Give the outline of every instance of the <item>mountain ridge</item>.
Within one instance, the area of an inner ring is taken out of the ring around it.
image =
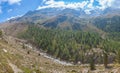
[[[111,19],[115,16],[116,16],[120,17],[120,10],[118,9],[107,8],[107,9],[103,11],[99,10],[93,10],[92,14],[88,15],[82,10],[81,9],[77,10],[67,8],[65,9],[51,8],[47,8],[45,9],[44,9],[32,11],[27,12],[26,14],[22,16],[17,18],[11,19],[1,24],[6,24],[10,25],[8,24],[16,25],[16,27],[22,24],[23,25],[27,26],[32,25],[36,25],[40,27],[41,28],[59,29],[70,30],[76,30],[85,31],[89,31],[96,32],[94,31],[98,30],[97,33],[102,32],[102,34],[104,34],[103,32],[106,32],[100,28],[97,27],[97,23],[95,22],[98,18],[98,22],[100,18],[107,19]],[[102,24],[105,25],[105,23]],[[26,27],[25,29],[27,29]],[[111,21],[112,23],[112,20]]]

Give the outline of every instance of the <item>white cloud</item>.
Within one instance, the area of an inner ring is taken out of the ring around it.
[[[86,14],[90,14],[90,11],[93,10],[94,6],[93,8],[93,4],[94,0],[87,1],[77,2],[73,2],[69,3],[71,2],[67,3],[63,1],[59,1],[49,0],[43,0],[44,6],[39,6],[37,9],[37,10],[47,8],[64,8],[62,9],[66,8],[77,9],[82,8],[80,9],[84,9]],[[86,5],[87,8],[85,8]]]
[[[100,6],[98,8],[103,10],[108,7],[112,7],[113,2],[117,0],[96,0],[99,2]]]
[[[39,6],[37,9],[37,10],[47,8],[67,8],[76,9],[80,8],[84,10],[86,14],[90,14],[90,10],[91,11],[95,9],[98,9],[103,10],[109,7],[120,8],[120,0],[89,0],[85,0],[81,2],[73,2],[69,3],[71,2],[67,3],[63,0],[62,1],[48,0],[43,0],[43,5],[45,6]],[[93,6],[93,5],[95,1],[96,1],[100,4],[99,5]]]
[[[91,14],[90,10],[88,9],[87,11],[87,9],[83,11],[87,14]]]
[[[9,18],[6,19],[7,21],[13,19],[23,16],[24,15],[16,15],[18,16],[13,16]]]
[[[45,5],[46,6],[40,6],[36,9],[38,10],[38,9],[51,8],[68,8],[75,9],[80,8],[84,8],[84,6],[86,6],[88,2],[89,1],[84,1],[80,3],[81,2],[68,3],[63,2],[65,1],[57,1],[57,2],[53,0],[43,0],[43,1]]]
[[[21,0],[0,0],[0,4],[3,2],[8,2],[10,4],[19,4]]]
[[[16,4],[20,5],[20,2],[23,0],[0,0],[0,15],[2,12],[2,8],[1,3],[8,2],[11,6],[12,4]],[[10,10],[9,8],[8,12],[12,11]]]
[[[90,2],[87,7],[90,8],[95,8],[93,6],[94,0],[90,0]]]
[[[90,11],[95,9],[94,5],[93,7],[94,0],[90,0],[90,1],[86,7],[88,7],[83,11],[87,14],[91,14],[91,12]]]
[[[20,4],[20,1],[22,0],[7,0],[9,4]]]

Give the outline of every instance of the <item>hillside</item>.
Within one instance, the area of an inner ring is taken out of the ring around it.
[[[6,22],[0,24],[2,24],[6,27],[6,25],[11,25],[11,26],[5,29],[8,34],[13,34],[10,32],[14,32],[13,35],[16,35],[16,32],[17,32],[23,29],[24,30],[28,28],[25,28],[29,25],[36,25],[41,28],[57,29],[70,30],[74,30],[87,31],[100,33],[101,35],[105,35],[108,31],[110,32],[114,30],[114,31],[118,31],[119,33],[119,25],[120,11],[116,9],[108,8],[105,10],[100,12],[99,10],[98,10],[100,14],[96,14],[98,13],[96,9],[96,13],[94,10],[92,15],[88,15],[84,13],[85,12],[81,10],[67,9],[63,9],[51,8],[47,8],[49,9],[44,9],[32,11],[27,12],[26,14],[20,17],[12,19]],[[12,30],[16,30],[16,31],[12,31]],[[111,28],[112,26],[112,30]],[[113,24],[115,25],[112,25]],[[1,25],[0,26],[2,27]]]
[[[100,72],[105,73],[103,72],[111,73],[109,72],[119,73],[120,57],[120,25],[120,11],[116,9],[109,8],[103,11],[91,11],[94,13],[89,15],[88,15],[80,9],[78,10],[71,9],[65,8],[67,9],[47,8],[49,9],[44,9],[32,11],[27,12],[26,14],[20,17],[12,19],[0,24],[0,28],[2,33],[3,33],[3,37],[1,37],[0,44],[2,49],[1,50],[0,57],[2,58],[1,62],[1,72],[4,71],[3,73],[9,72],[14,73],[12,72],[19,73],[17,72],[26,73],[35,73],[33,72],[40,73],[72,73],[81,73],[79,72],[86,73],[96,73]],[[5,71],[4,67],[6,67]]]
[[[117,41],[120,41],[119,36],[120,38],[120,32],[119,34],[120,30],[120,15],[114,15],[116,16],[112,16],[106,17],[107,16],[102,17],[98,17],[94,19],[93,24],[94,25],[99,29],[100,29],[108,34],[107,36],[111,39],[113,39]]]
[[[5,36],[4,34],[3,39],[0,39],[0,60],[1,58],[0,63],[0,72],[3,73],[32,73],[36,72],[37,73],[51,73],[49,72],[56,73],[78,73],[82,72],[87,73],[87,72],[92,73],[96,73],[100,72],[104,73],[104,72],[108,73],[112,72],[115,73],[119,73],[120,69],[118,65],[112,65],[111,63],[112,68],[108,69],[104,69],[103,65],[99,66],[101,65],[96,66],[96,70],[92,71],[90,71],[88,67],[89,66],[88,64],[82,65],[84,64],[78,65],[68,65],[64,63],[64,64],[59,63],[61,62],[55,61],[53,60],[55,59],[51,59],[46,55],[42,54],[42,52],[36,50],[35,47],[30,46],[30,44],[25,44],[26,41],[24,40],[18,39],[14,37],[9,36]]]

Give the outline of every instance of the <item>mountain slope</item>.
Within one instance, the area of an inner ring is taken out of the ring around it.
[[[41,52],[36,50],[37,49],[33,49],[36,48],[32,46],[29,44],[25,44],[26,41],[20,39],[14,38],[16,37],[6,36],[4,35],[3,39],[0,39],[0,60],[1,58],[0,63],[0,72],[3,73],[11,73],[15,72],[26,73],[35,73],[33,72],[40,73],[51,73],[49,72],[56,73],[72,73],[89,72],[91,73],[96,72],[96,73],[100,72],[104,73],[105,72],[114,72],[118,73],[120,70],[119,66],[115,66],[111,65],[109,65],[114,67],[111,69],[105,69],[102,65],[100,66],[96,66],[97,68],[96,70],[92,71],[87,67],[90,65],[85,64],[87,65],[78,65],[80,66],[76,65],[68,66],[64,64],[65,65],[61,65],[59,62],[55,61],[53,60],[55,59],[51,59],[44,57],[48,55],[45,55],[45,56],[41,54]],[[23,44],[26,45],[26,49],[23,45]]]
[[[108,60],[108,63],[112,63],[115,61],[116,63],[120,63],[120,57],[119,53],[120,41],[119,37],[120,27],[119,22],[120,24],[120,11],[116,9],[107,9],[104,11],[98,11],[100,10],[93,11],[92,10],[93,14],[88,15],[84,12],[81,10],[65,9],[61,9],[52,8],[48,9],[44,9],[35,11],[31,11],[27,13],[23,16],[18,18],[12,19],[1,24],[0,27],[5,35],[8,35],[0,39],[0,58],[2,58],[2,60],[0,60],[0,72],[4,71],[17,72],[22,72],[29,73],[33,72],[40,73],[54,73],[58,72],[63,73],[71,73],[88,72],[93,73],[94,71],[90,71],[88,67],[88,64],[86,66],[86,62],[90,64],[90,67],[95,65],[96,64],[105,64],[106,60]],[[98,65],[95,71],[97,73],[100,72],[119,72],[120,70],[118,66],[110,65],[114,68],[108,69],[106,69],[102,66]],[[79,66],[74,65],[70,66],[66,66],[66,64],[62,65],[58,61],[59,60],[63,60],[71,62],[78,65],[79,64],[83,64]],[[16,37],[19,36],[22,35],[22,39],[26,39],[28,42],[25,42],[23,40],[15,38]],[[28,43],[29,41],[31,43],[35,46],[37,46],[37,48],[32,46]],[[48,54],[50,55],[48,55],[44,54],[43,51]],[[57,61],[54,58],[58,58]],[[14,37],[10,37],[11,36],[16,36]],[[52,55],[53,58],[51,58]],[[6,67],[6,69],[3,68]],[[107,35],[108,37],[105,36]]]
[[[106,32],[120,32],[120,15],[116,15],[118,16],[108,17],[97,17],[93,22],[94,25]]]
[[[41,28],[50,29],[55,29],[72,30],[76,30],[92,32],[99,33],[102,37],[104,36],[105,38],[105,35],[110,35],[107,33],[109,33],[114,30],[115,32],[118,31],[119,33],[119,26],[120,10],[118,9],[107,8],[107,9],[103,11],[99,10],[94,10],[93,9],[92,14],[89,15],[85,14],[85,12],[80,9],[76,10],[72,9],[64,9],[52,8],[49,8],[45,9],[38,10],[32,11],[30,11],[21,17],[15,18],[10,20],[6,22],[1,24],[0,26],[3,30],[3,27],[5,32],[7,32],[5,33],[13,36],[16,36],[22,32],[23,32],[27,29],[29,25],[36,25]]]

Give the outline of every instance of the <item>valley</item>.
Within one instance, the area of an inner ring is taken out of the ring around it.
[[[92,71],[90,70],[89,65],[89,64],[73,65],[63,64],[62,61],[56,61],[56,59],[52,58],[49,57],[51,56],[48,56],[42,52],[38,51],[33,47],[30,46],[26,44],[27,45],[26,48],[23,48],[23,42],[18,41],[18,39],[13,38],[15,37],[8,36],[6,37],[10,40],[6,40],[2,39],[0,41],[0,60],[1,58],[0,63],[0,72],[3,73],[14,73],[12,72],[17,73],[102,73],[104,72],[109,73],[113,72],[114,73],[119,73],[120,69],[120,66],[116,64],[115,65],[111,64],[108,64],[113,68],[107,69],[106,70],[102,64],[100,64],[96,65],[96,70]],[[28,52],[29,50],[29,54]]]
[[[23,16],[11,19],[2,23],[0,23],[0,73],[119,73],[120,71],[120,17],[120,11],[116,9],[109,8],[99,13],[93,11],[95,15],[89,14],[90,15],[85,14],[85,12],[81,10],[76,10],[67,8],[63,9],[51,8],[38,10],[32,11],[30,11],[23,15]]]

